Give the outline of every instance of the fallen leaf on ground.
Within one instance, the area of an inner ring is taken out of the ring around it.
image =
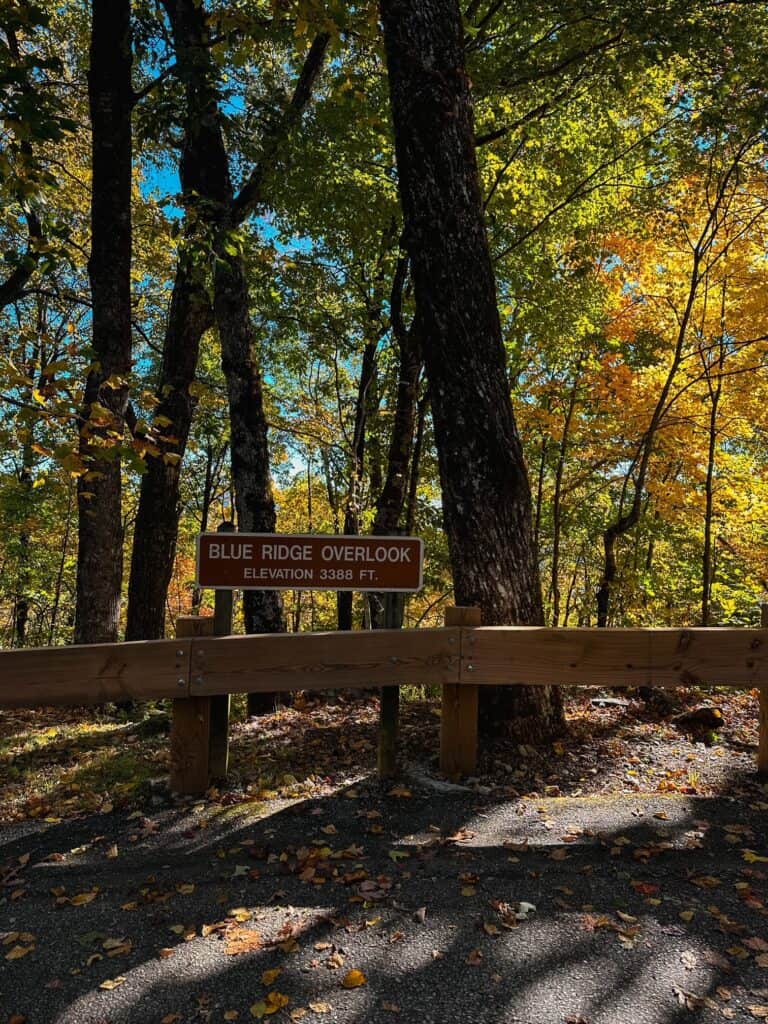
[[[352,969],[347,972],[342,982],[342,986],[346,989],[353,989],[365,985],[367,982],[367,978],[363,972],[356,969]]]
[[[119,976],[113,979],[107,979],[99,985],[99,988],[103,990],[112,990],[122,985],[127,979],[123,976]]]
[[[245,953],[252,952],[261,948],[263,944],[261,934],[253,929],[237,926],[228,930],[226,934],[225,953],[231,956],[239,955]]]
[[[20,959],[34,950],[36,946],[28,946],[28,947],[16,945],[5,955],[5,959],[10,961]]]
[[[98,890],[94,890],[77,894],[69,899],[69,903],[74,906],[79,906],[91,903],[96,897],[98,893]]]
[[[274,1014],[286,1006],[289,1002],[289,997],[277,991],[274,991],[267,994],[265,999],[254,1004],[250,1008],[250,1012],[253,1017],[257,1019]]]

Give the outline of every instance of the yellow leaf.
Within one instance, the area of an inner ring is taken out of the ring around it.
[[[367,978],[363,972],[359,970],[353,969],[348,971],[342,982],[342,986],[346,989],[353,989],[367,984]]]
[[[127,979],[123,976],[119,976],[113,979],[108,979],[100,984],[99,988],[103,990],[112,990],[123,984]]]
[[[261,978],[262,983],[266,986],[271,986],[276,980],[282,972],[282,968],[272,968],[274,969],[267,970],[262,973]]]
[[[331,1012],[331,1005],[325,1002],[309,1002],[309,1008],[313,1013],[320,1014],[326,1014]]]
[[[70,899],[70,904],[74,906],[79,906],[88,904],[96,898],[98,890],[93,890],[89,892],[79,893]]]
[[[750,850],[745,850],[743,853],[743,859],[749,863],[768,863],[768,857],[759,855]]]
[[[289,997],[277,991],[269,992],[265,999],[253,1004],[250,1008],[251,1015],[256,1019],[260,1019],[266,1016],[274,1014],[287,1005],[289,1001]]]
[[[195,890],[195,885],[191,883],[185,883],[177,885],[177,891],[181,894],[192,894]]]
[[[35,949],[34,945],[27,947],[16,945],[4,956],[7,961],[20,959]]]
[[[244,907],[240,907],[229,910],[227,916],[232,918],[239,923],[243,923],[250,920],[251,912]]]

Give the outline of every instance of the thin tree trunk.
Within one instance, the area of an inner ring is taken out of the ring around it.
[[[72,526],[73,498],[74,483],[71,479],[68,485],[67,502],[67,508],[64,527],[64,531],[61,541],[62,548],[54,588],[54,598],[47,641],[49,646],[54,645],[64,576]]]
[[[381,0],[406,248],[411,261],[431,401],[443,498],[443,512],[451,559],[457,603],[480,606],[485,624],[512,623],[541,624],[543,617],[539,574],[533,534],[531,493],[512,408],[492,268],[483,217],[475,150],[472,104],[464,61],[461,16],[456,0]],[[515,731],[528,740],[563,723],[559,693],[551,688],[516,687],[503,689],[483,688],[483,723],[498,728],[515,716]]]
[[[548,435],[542,432],[541,439],[537,477],[536,496],[534,510],[534,542],[538,550],[540,542],[541,522],[543,503],[543,495],[546,465],[546,460],[548,449]]]
[[[92,297],[92,344],[94,360],[86,382],[80,425],[80,453],[89,471],[78,479],[78,555],[75,639],[80,643],[114,642],[118,637],[123,563],[123,529],[121,513],[121,461],[118,447],[122,440],[128,396],[127,378],[131,369],[131,187],[132,153],[131,114],[133,103],[132,81],[131,0],[94,0],[88,87],[92,132],[92,243],[88,267]]]
[[[22,647],[26,644],[30,605],[30,556],[31,540],[28,528],[23,525],[18,536],[19,551],[16,592],[14,597],[13,618],[14,625],[13,646]],[[29,522],[31,510],[29,506],[32,490],[32,469],[33,463],[32,438],[30,430],[30,439],[22,447],[22,465],[18,474],[18,483],[22,490],[23,523]]]
[[[716,361],[715,382],[712,381],[712,368],[706,356],[704,356],[706,381],[710,400],[707,464],[705,483],[705,500],[704,539],[702,557],[702,626],[709,626],[711,615],[711,596],[714,577],[713,546],[714,486],[716,464],[719,408],[722,394],[724,367],[726,352],[725,341],[726,283],[724,279],[721,294],[721,327],[718,343],[718,352]]]
[[[417,323],[406,327],[402,315],[402,300],[408,260],[399,259],[393,283],[390,306],[393,335],[398,346],[398,367],[397,390],[388,452],[385,478],[377,499],[372,533],[379,536],[396,535],[400,530],[409,485],[409,467],[414,448],[414,434],[416,422],[419,384],[423,366]],[[404,601],[391,601],[387,606],[386,594],[369,594],[369,605],[372,628],[384,628],[389,607],[390,617],[396,624],[393,628],[401,628],[404,611]],[[412,480],[418,480],[418,467],[415,475],[411,475]]]
[[[560,547],[562,528],[562,490],[564,471],[570,436],[571,425],[577,402],[578,387],[580,370],[580,365],[577,370],[569,398],[559,447],[555,473],[555,482],[552,511],[553,525],[551,579],[552,605],[552,627],[559,626],[561,590],[559,581],[560,563]]]
[[[222,462],[226,455],[228,445],[226,444],[217,452],[210,440],[206,447],[206,463],[202,497],[200,507],[200,532],[204,533],[208,531],[214,491],[214,484],[218,477]],[[202,603],[202,588],[195,586],[192,597],[192,614],[198,614]]]
[[[615,521],[608,526],[603,535],[604,560],[603,575],[597,595],[597,627],[607,627],[610,614],[610,598],[617,574],[616,547],[618,540],[638,523],[641,516],[643,495],[650,463],[659,429],[674,400],[670,400],[671,390],[681,363],[699,289],[708,271],[708,259],[717,240],[723,224],[723,211],[727,211],[732,196],[731,189],[741,161],[750,148],[756,144],[756,137],[751,136],[739,142],[738,147],[731,160],[715,182],[714,177],[714,165],[710,164],[710,177],[706,189],[712,193],[707,219],[692,249],[691,269],[685,306],[678,316],[677,338],[671,361],[646,431],[639,443],[637,451],[625,481],[625,491],[633,473],[633,501],[625,514],[622,505]],[[717,257],[724,256],[730,243],[726,242]],[[713,148],[711,160],[716,152]]]
[[[378,338],[367,342],[363,350],[360,375],[358,382],[350,456],[351,462],[343,531],[343,535],[356,536],[359,532],[365,463],[366,433],[370,401],[369,394],[375,380],[378,344]],[[336,596],[337,604],[337,629],[347,631],[352,629],[353,591],[338,591]]]
[[[426,419],[429,408],[429,396],[427,392],[417,403],[416,428],[409,478],[405,520],[405,536],[412,535],[415,528],[419,482],[426,424]]]

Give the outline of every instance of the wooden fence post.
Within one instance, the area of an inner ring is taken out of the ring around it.
[[[170,784],[172,791],[185,795],[199,795],[205,793],[209,785],[210,769],[210,741],[211,697],[187,697],[173,701],[170,747],[171,768],[170,773]],[[213,636],[214,621],[212,617],[185,616],[177,618],[176,633],[177,638]]]
[[[231,698],[229,694],[212,696],[210,708],[210,777],[217,781],[226,779],[229,759],[229,725]],[[216,590],[214,599],[213,636],[227,636],[232,633],[233,621],[233,590]],[[219,525],[216,532],[227,533],[235,532],[235,524],[226,520]]]
[[[379,739],[377,768],[379,777],[390,777],[397,772],[397,750],[399,707],[399,685],[381,687],[380,697]],[[404,594],[395,592],[385,593],[384,602],[384,628],[391,629],[401,628],[403,616]]]
[[[768,777],[768,686],[764,685],[759,687],[759,738],[757,772],[762,776]],[[762,628],[768,628],[768,603],[761,603],[761,624]]]
[[[450,778],[460,775],[472,774],[476,770],[477,758],[478,720],[478,686],[466,683],[443,685],[440,748],[440,770]],[[445,611],[445,627],[475,627],[481,625],[481,610],[475,607],[448,607]],[[459,654],[463,671],[464,645],[463,636]]]

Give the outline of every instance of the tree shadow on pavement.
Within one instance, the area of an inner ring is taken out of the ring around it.
[[[766,1001],[760,935],[765,931],[765,805],[681,797],[494,801],[469,794],[444,794],[396,785],[390,793],[373,779],[330,797],[294,802],[256,818],[242,808],[218,813],[214,807],[164,811],[144,820],[109,814],[17,839],[8,847],[26,894],[0,907],[2,931],[34,934],[34,951],[0,967],[0,1010],[25,1015],[35,1024],[148,1024],[221,1021],[228,1010],[242,1022],[276,1005],[264,1001],[271,991],[289,997],[274,1019],[314,1022],[487,1022],[491,1024],[671,1024],[688,1019],[693,1008],[706,1023]],[[260,936],[251,952],[228,955],[228,943],[242,929]],[[110,959],[104,942],[130,938],[131,951]],[[364,972],[368,983],[346,990],[342,981],[350,970]],[[55,902],[96,888],[95,898],[82,905]],[[536,905],[530,917],[516,921],[521,902]],[[113,989],[98,987],[123,977]],[[117,843],[119,857],[105,855]]]

